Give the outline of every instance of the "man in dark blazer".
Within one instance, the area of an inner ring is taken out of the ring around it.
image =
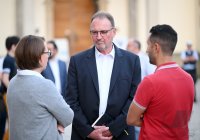
[[[44,75],[42,76],[53,81],[55,84],[59,92],[64,96],[65,92],[64,92],[66,87],[67,81],[66,76],[67,78],[67,68],[66,63],[58,58],[57,59],[58,48],[55,42],[53,41],[48,41],[47,44],[48,49],[51,51],[51,56],[49,57],[49,61],[48,61],[46,69],[40,74]]]
[[[91,140],[109,140],[113,139],[120,140],[135,140],[134,131],[134,127],[128,126],[126,123],[127,112],[141,78],[140,62],[138,56],[124,50],[120,49],[112,42],[116,32],[114,21],[113,17],[109,13],[101,12],[96,12],[91,19],[90,32],[94,45],[92,48],[71,57],[68,72],[68,81],[66,99],[67,102],[73,110],[75,115],[72,126],[72,131],[71,140],[82,140],[86,139]],[[93,124],[100,115],[101,119],[97,122],[99,123]]]

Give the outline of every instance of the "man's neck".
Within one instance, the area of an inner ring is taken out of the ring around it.
[[[11,51],[9,51],[8,54],[9,55],[12,57],[14,57],[14,53]]]
[[[109,47],[107,47],[103,50],[100,50],[96,47],[99,52],[105,55],[110,53],[114,47],[113,44]]]
[[[156,64],[156,66],[158,66],[165,63],[172,62],[172,56],[165,56],[158,58]]]

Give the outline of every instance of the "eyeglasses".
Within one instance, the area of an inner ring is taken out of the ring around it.
[[[45,52],[42,53],[46,53],[48,56],[49,58],[51,55],[51,51],[49,50]]]
[[[90,33],[91,35],[96,37],[97,35],[98,37],[99,32],[102,37],[103,37],[107,35],[107,33],[113,29],[115,28],[112,28],[108,30],[99,30],[101,31],[90,30]]]

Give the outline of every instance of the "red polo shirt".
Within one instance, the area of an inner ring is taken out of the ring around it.
[[[188,127],[188,123],[190,118],[193,105],[194,95],[194,85],[191,76],[185,72],[175,63],[171,62],[172,63],[167,63],[160,66],[156,69],[155,73],[144,78],[144,79],[139,86],[134,99],[135,104],[142,109],[146,109],[144,115],[143,123],[141,129],[139,140],[180,140],[178,139],[185,140],[189,140]]]

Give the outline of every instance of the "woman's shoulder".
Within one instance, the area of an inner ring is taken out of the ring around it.
[[[42,86],[40,87],[47,87],[51,89],[53,85],[54,86],[55,86],[53,82],[50,80],[43,77],[42,78],[40,77],[34,77],[34,80],[37,81],[38,84]]]

